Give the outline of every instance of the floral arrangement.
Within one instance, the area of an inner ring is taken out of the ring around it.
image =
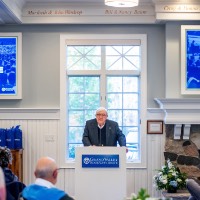
[[[12,154],[9,148],[5,147],[0,147],[0,167],[5,168],[6,166],[7,168],[9,164],[12,164]]]
[[[164,189],[168,191],[169,192],[176,192],[176,190],[180,189],[184,189],[186,186],[186,180],[187,178],[186,173],[181,173],[179,168],[172,164],[172,162],[168,159],[166,162],[166,163],[162,168],[161,170],[158,170],[158,174],[153,177],[155,186],[156,186],[156,189],[160,190]]]

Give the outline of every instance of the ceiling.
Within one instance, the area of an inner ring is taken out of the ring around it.
[[[0,0],[0,24],[48,24],[57,23],[64,24],[80,24],[93,23],[98,24],[102,23],[107,24],[125,23],[127,24],[136,23],[140,24],[145,23],[158,23],[162,21],[171,20],[200,20],[200,0],[139,0],[139,6],[132,8],[120,8],[109,7],[104,5],[104,0]],[[182,6],[183,12],[180,12],[180,6]],[[170,9],[168,10],[164,9],[168,6]],[[54,14],[47,14],[50,12],[54,12]],[[192,12],[188,12],[188,10],[192,10]],[[59,11],[64,11],[60,14]]]
[[[40,3],[51,3],[49,2],[58,3],[60,2],[65,3],[76,3],[74,2],[79,3],[99,3],[104,4],[104,0],[24,0],[24,2]],[[140,2],[141,3],[152,2],[152,0],[139,0]]]

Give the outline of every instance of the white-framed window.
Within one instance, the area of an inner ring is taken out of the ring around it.
[[[108,118],[117,121],[124,134],[125,134],[129,151],[127,154],[127,167],[146,167],[146,117],[145,119],[146,108],[146,35],[89,35],[68,35],[62,34],[60,38],[60,90],[60,112],[61,122],[60,126],[61,130],[60,143],[60,154],[61,165],[72,167],[74,160],[76,146],[82,146],[82,137],[85,121],[90,119],[95,118],[95,110],[100,106],[106,107],[108,111]]]

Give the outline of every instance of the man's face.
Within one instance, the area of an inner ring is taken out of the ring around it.
[[[107,117],[107,112],[104,110],[102,110],[96,113],[96,117],[98,125],[102,126],[103,125],[104,125],[106,120],[108,116]]]

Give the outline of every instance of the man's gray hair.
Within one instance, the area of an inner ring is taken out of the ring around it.
[[[43,179],[48,178],[52,175],[53,171],[52,168],[47,166],[47,167],[39,169],[36,169],[35,174],[36,172],[36,177],[38,178],[42,178]]]
[[[108,115],[106,108],[102,107],[99,107],[96,111],[96,113],[94,114],[96,114],[101,111],[105,111]]]

